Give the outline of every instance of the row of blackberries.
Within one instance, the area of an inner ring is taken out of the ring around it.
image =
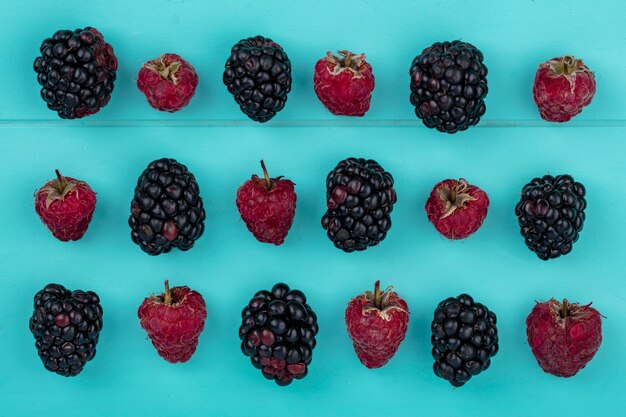
[[[186,166],[173,159],[164,159],[151,162],[138,179],[131,205],[130,225],[132,240],[148,254],[155,255],[168,252],[174,247],[188,251],[203,233],[206,214],[196,179]],[[392,175],[373,160],[349,158],[340,162],[326,177],[327,210],[321,222],[328,236],[337,248],[347,252],[362,251],[383,241],[391,227],[391,213],[397,199]],[[547,176],[532,179],[524,188],[515,210],[526,245],[544,261],[570,253],[584,225],[586,203],[584,186],[569,175]],[[254,175],[237,190],[236,205],[247,227],[259,241],[279,245],[284,242],[294,219],[297,199],[293,182],[282,177],[271,178],[262,161],[263,179]],[[96,195],[86,182],[69,177],[63,177],[57,170],[57,178],[50,181],[36,193],[36,212],[58,240],[79,240],[86,232],[96,206]],[[449,179],[436,184],[426,202],[425,209],[429,220],[442,235],[450,239],[463,239],[477,231],[487,216],[489,201],[487,193],[463,179]]]
[[[242,320],[239,332],[242,352],[264,376],[282,386],[305,377],[311,364],[319,328],[316,315],[302,292],[279,282],[269,290],[257,291],[241,313]],[[88,361],[94,358],[103,322],[103,312],[98,295],[92,291],[70,291],[58,284],[49,284],[34,296],[34,311],[30,320],[30,329],[35,338],[38,353],[46,369],[64,376],[77,376]],[[431,338],[434,373],[458,388],[488,368],[500,348],[496,314],[467,294],[442,300],[435,309],[431,326]],[[602,338],[600,313],[590,306],[552,300],[534,306],[526,321],[528,341],[540,365],[546,372],[563,377],[573,376],[591,360],[599,348]],[[382,367],[394,356],[406,335],[409,323],[409,309],[407,304],[391,287],[381,292],[378,280],[373,291],[366,291],[350,300],[345,312],[345,323],[358,358],[368,369]],[[187,362],[195,353],[200,335],[204,328],[207,312],[205,301],[199,293],[185,286],[171,288],[165,280],[165,293],[145,298],[137,311],[141,326],[146,331],[159,355],[171,363]]]
[[[487,71],[482,52],[471,44],[458,41],[438,42],[425,49],[413,61],[410,71],[411,102],[415,107],[415,112],[427,127],[452,134],[477,124],[486,111],[485,98],[488,92]],[[111,46],[96,29],[88,27],[74,30],[60,30],[44,40],[34,64],[44,101],[63,118],[79,118],[95,113],[109,102],[116,77],[118,63]],[[258,36],[241,40],[233,46],[223,74],[223,81],[243,112],[254,121],[267,122],[284,108],[292,85],[291,62],[281,46],[269,38]],[[371,66],[366,62],[364,54],[356,54],[343,50],[336,56],[330,52],[316,63],[314,74],[314,89],[321,102],[335,115],[362,116],[368,111],[375,82]],[[541,64],[537,72],[533,91],[541,116],[548,121],[563,122],[580,113],[591,101],[595,92],[595,77],[582,61],[571,56],[562,56]],[[168,53],[144,64],[138,74],[137,86],[146,96],[151,106],[162,111],[175,112],[186,106],[194,95],[198,80],[194,67],[179,55]]]

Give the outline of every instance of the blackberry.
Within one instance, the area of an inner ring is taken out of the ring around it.
[[[581,183],[577,182],[569,175],[562,175],[556,176],[546,175],[541,178],[535,178],[522,188],[522,196],[515,209],[522,235],[528,248],[537,254],[540,259],[545,260],[553,259],[571,252],[573,244],[577,241],[585,219],[584,211],[586,207],[585,188]]]
[[[278,385],[283,386],[290,384],[293,379],[302,379],[307,375],[309,366],[312,360],[312,352],[316,345],[315,337],[318,332],[317,316],[307,303],[305,295],[299,290],[293,290],[285,284],[277,283],[270,291],[264,290],[258,291],[242,311],[242,322],[239,332],[242,353],[250,358],[253,366],[260,369],[265,378],[275,381]]]
[[[165,158],[151,162],[139,177],[131,205],[131,214],[129,220],[132,240],[145,252],[151,255],[156,255],[169,252],[174,246],[184,251],[191,249],[197,239],[201,237],[204,231],[205,212],[197,183],[193,174],[189,172],[186,166],[173,159]]]
[[[384,239],[391,226],[390,214],[397,199],[393,186],[394,182],[392,175],[384,170],[376,161],[359,158],[349,158],[340,162],[333,171],[328,174],[326,182],[327,190],[326,196],[328,210],[322,218],[322,227],[327,230],[327,234],[336,247],[346,252],[361,251],[378,244]]]
[[[223,77],[223,81],[243,112],[252,120],[263,123],[268,121],[284,108],[292,84],[291,69],[291,63],[287,55],[279,44],[268,38],[257,36],[241,40],[232,47],[231,54],[226,63]]]
[[[436,129],[442,132],[452,133],[465,130],[469,127],[477,124],[486,110],[484,100],[488,91],[486,75],[488,71],[483,62],[483,53],[471,44],[457,40],[450,42],[438,42],[425,49],[413,60],[410,71],[411,81],[410,87],[411,91],[410,101],[415,107],[415,113],[427,127]]]
[[[41,56],[37,57],[34,62],[34,69],[38,75],[38,81],[41,86],[41,97],[46,102],[49,109],[56,111],[61,118],[66,119],[80,118],[96,113],[109,102],[114,86],[118,64],[111,45],[105,42],[102,34],[94,28],[88,27],[83,29],[69,30],[60,30],[54,33],[51,38],[45,38],[40,47]]]
[[[75,376],[80,373],[87,362],[93,359],[96,353],[96,347],[103,324],[102,318],[103,312],[98,295],[92,291],[84,291],[80,290],[70,291],[58,284],[49,284],[34,296],[34,311],[29,322],[30,330],[35,337],[38,354],[47,370],[65,376]]]
[[[497,320],[495,314],[482,304],[474,302],[471,296],[463,294],[455,298],[449,298],[439,303],[434,313],[434,318],[431,325],[432,334],[431,339],[432,347],[432,355],[435,361],[433,366],[434,372],[438,377],[445,379],[453,386],[460,387],[475,376],[488,369],[491,363],[491,358],[498,353],[498,334],[496,324]]]

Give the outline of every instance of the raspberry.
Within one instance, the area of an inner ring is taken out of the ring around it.
[[[264,179],[254,175],[237,190],[236,204],[242,219],[258,241],[279,245],[283,243],[289,231],[294,219],[297,199],[293,182],[282,177],[270,178],[263,161],[260,162],[264,173]]]
[[[599,348],[602,341],[602,326],[600,313],[589,305],[571,304],[565,299],[562,304],[553,298],[547,302],[537,303],[528,316],[526,322],[528,342],[538,363],[545,372],[561,377],[571,377],[587,365],[595,355]]]
[[[391,287],[384,291],[380,292],[380,281],[376,281],[374,291],[367,291],[351,300],[348,305],[345,314],[345,320],[349,336],[352,340],[355,351],[361,362],[368,368],[379,368],[386,364],[395,354],[400,344],[404,339],[409,325],[409,312],[407,303],[394,292]]]
[[[321,102],[330,112],[336,115],[355,116],[362,116],[369,110],[372,93],[375,85],[375,81],[371,65],[365,61],[365,54],[357,55],[345,50],[339,51],[340,58],[330,52],[316,63],[314,73],[314,91]]]
[[[457,180],[448,179],[438,183],[433,189],[425,205],[425,209],[429,220],[441,234],[449,239],[463,239],[471,235],[479,229],[487,215],[489,200],[487,195],[484,191],[462,179]]]
[[[198,77],[193,66],[188,62],[178,55],[170,53],[166,53],[155,59],[147,62],[143,65],[138,74],[137,85],[140,91],[145,94],[149,104],[154,108],[158,110],[170,112],[175,112],[187,106],[194,94],[198,83]]]
[[[536,74],[533,89],[534,100],[538,107],[541,117],[545,120],[552,122],[565,122],[582,112],[583,108],[591,103],[596,90],[596,84],[594,75],[581,59],[577,59],[572,56],[561,56],[540,64]]]
[[[199,337],[204,328],[207,315],[206,305],[201,295],[185,286],[170,288],[167,279],[165,285],[165,293],[157,296],[151,296],[145,299],[137,311],[141,326],[147,333],[159,355],[170,363],[185,362],[189,360],[196,350]]]
[[[79,240],[85,234],[92,219],[96,204],[96,195],[87,183],[70,177],[63,177],[57,169],[56,172],[57,178],[48,182],[35,193],[35,209],[42,221],[58,240],[64,241]]]

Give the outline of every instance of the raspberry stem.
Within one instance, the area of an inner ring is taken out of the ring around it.
[[[375,283],[374,296],[374,304],[376,308],[380,310],[381,309],[380,290],[380,280],[377,280]]]
[[[269,175],[263,160],[261,160],[260,163],[263,170],[264,176],[264,180],[266,185],[267,191],[269,191],[273,188],[272,186],[272,182]]]
[[[58,169],[55,170],[55,171],[57,178],[58,184],[56,188],[60,194],[64,194],[63,193],[67,185],[67,180],[63,177]]]
[[[164,283],[165,287],[164,302],[166,305],[170,305],[172,304],[172,300],[171,291],[169,285],[169,281],[167,280],[166,279]]]
[[[568,303],[567,299],[564,299],[562,303],[561,316],[563,319],[567,317],[568,315]]]

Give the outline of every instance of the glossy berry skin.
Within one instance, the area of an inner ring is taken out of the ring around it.
[[[223,81],[242,111],[253,121],[264,123],[272,119],[285,105],[292,85],[291,62],[282,47],[271,39],[260,36],[255,36],[240,41],[232,47],[230,56],[225,65],[225,70],[223,74]]]
[[[166,53],[155,59],[144,63],[138,74],[137,82],[137,86],[141,92],[145,94],[149,104],[154,108],[161,111],[172,112],[176,112],[187,106],[194,94],[198,83],[198,77],[193,66],[179,55],[170,53]]]
[[[569,175],[559,175],[555,177],[550,175],[546,175],[541,178],[535,178],[523,187],[521,199],[516,206],[515,211],[520,227],[521,233],[528,248],[537,254],[540,259],[545,260],[553,259],[570,253],[583,228],[585,217],[585,209],[587,205],[585,198],[586,191],[584,186]]]
[[[327,190],[326,195],[328,209],[322,219],[322,226],[327,232],[329,238],[337,248],[347,252],[362,251],[372,246],[378,245],[386,236],[391,227],[391,219],[390,215],[397,200],[397,196],[393,187],[394,181],[392,175],[384,170],[376,161],[359,158],[348,158],[339,162],[337,166],[328,174],[326,181]]]
[[[71,291],[58,284],[49,284],[36,294],[34,298],[34,311],[29,322],[29,328],[35,338],[39,356],[47,370],[66,377],[75,376],[81,373],[86,363],[92,360],[96,354],[96,347],[103,324],[103,312],[98,295],[92,291],[85,291],[79,290]]]
[[[413,60],[410,71],[411,81],[410,85],[411,91],[410,101],[415,108],[415,115],[422,120],[425,126],[436,129],[441,132],[454,133],[465,130],[477,124],[486,111],[485,99],[488,92],[487,77],[488,70],[484,64],[482,52],[474,46],[468,43],[457,40],[450,42],[438,42],[425,49]]]
[[[47,104],[48,108],[58,113],[59,117],[66,119],[81,118],[96,113],[109,102],[116,78],[118,62],[111,45],[105,42],[103,35],[96,29],[89,26],[83,29],[69,30],[59,30],[50,37],[45,39],[40,46],[40,56],[34,60],[34,69],[38,76],[37,80],[42,87],[40,93],[42,98]]]
[[[348,51],[343,50],[339,52],[340,57],[335,56],[329,51],[326,56],[316,63],[314,71],[314,90],[317,96],[324,106],[334,115],[355,116],[363,116],[369,109],[372,95],[375,85],[375,81],[371,65],[365,61],[365,54],[354,54]]]
[[[79,240],[85,234],[92,219],[96,204],[96,195],[86,182],[69,177],[64,177],[57,171],[57,178],[48,182],[35,193],[35,209],[40,218],[57,239],[65,242]]]
[[[186,166],[173,159],[164,158],[151,162],[140,176],[135,187],[134,197],[131,203],[131,214],[129,218],[129,224],[131,228],[131,238],[144,252],[150,255],[157,255],[168,252],[175,248],[185,251],[191,249],[204,232],[205,211],[199,188],[194,176]]]
[[[384,291],[379,290],[379,284],[377,280],[374,291],[367,291],[350,300],[345,313],[345,321],[348,333],[352,341],[356,353],[362,364],[371,369],[382,367],[394,356],[406,334],[409,322],[409,312],[407,303],[394,292],[391,287]]]
[[[245,224],[256,239],[262,242],[278,245],[283,243],[289,231],[294,219],[297,199],[293,182],[282,177],[270,178],[262,160],[261,162],[265,178],[260,178],[255,174],[238,189],[236,197],[236,205]]]
[[[472,297],[466,294],[462,294],[457,297],[451,297],[439,303],[435,310],[431,328],[432,355],[435,361],[433,367],[435,375],[448,381],[451,385],[458,387],[462,386],[475,376],[486,370],[490,367],[492,357],[496,355],[499,349],[497,323],[496,315],[483,304],[475,302]]]
[[[536,73],[533,89],[533,96],[541,116],[544,120],[552,122],[565,122],[582,112],[583,108],[591,103],[596,90],[595,76],[583,61],[572,56],[561,56],[540,64]]]
[[[201,295],[186,286],[169,288],[168,281],[165,281],[165,293],[158,295],[153,295],[145,299],[138,309],[138,315],[141,327],[145,330],[160,356],[170,363],[187,362],[196,351],[199,337],[204,328],[207,312],[206,305]]]
[[[602,331],[601,314],[589,305],[571,304],[565,300],[561,303],[554,299],[544,302],[536,303],[526,321],[528,343],[541,368],[546,372],[561,377],[571,377],[587,365],[595,355],[602,343]]]
[[[266,379],[275,381],[276,385],[283,386],[289,385],[294,379],[303,379],[308,373],[308,368],[311,364],[313,351],[316,345],[315,337],[318,332],[317,316],[308,304],[306,297],[301,291],[293,289],[283,283],[277,283],[270,291],[264,290],[258,291],[242,311],[242,323],[239,329],[242,353],[250,358],[252,364],[255,368],[259,369]]]
[[[425,209],[429,220],[442,235],[449,239],[463,239],[475,233],[481,226],[487,215],[489,204],[489,198],[484,191],[462,179],[448,179],[440,182],[435,186],[426,202]]]

